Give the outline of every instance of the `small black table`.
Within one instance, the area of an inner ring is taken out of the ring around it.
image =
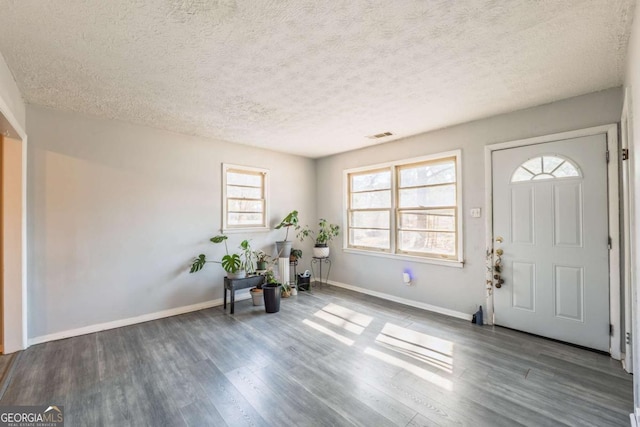
[[[227,289],[230,293],[230,314],[234,314],[235,290],[255,287],[264,283],[264,275],[257,275],[238,279],[230,279],[227,277],[224,278],[224,308],[226,311],[227,303]]]

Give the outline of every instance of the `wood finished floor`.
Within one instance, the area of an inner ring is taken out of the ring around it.
[[[281,312],[267,315],[262,307],[253,307],[250,300],[238,302],[234,316],[225,313],[221,307],[34,346],[24,352],[0,405],[64,404],[67,426],[182,426],[303,425],[418,426],[455,425],[496,426],[629,425],[628,413],[632,412],[632,379],[616,362],[605,356],[501,328],[481,327],[463,321],[328,286],[282,300]]]

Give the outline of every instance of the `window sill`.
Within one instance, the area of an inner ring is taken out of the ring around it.
[[[386,253],[349,248],[343,248],[343,252],[347,253],[384,258],[414,262],[418,263],[438,265],[456,268],[464,268],[464,261],[454,260],[443,260],[428,258],[406,255]]]
[[[249,233],[257,233],[268,232],[272,230],[268,227],[251,227],[247,228],[235,228],[221,229],[222,233],[227,234]]]

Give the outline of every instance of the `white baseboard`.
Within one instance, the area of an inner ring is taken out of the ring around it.
[[[472,315],[466,313],[448,309],[424,303],[403,298],[388,294],[338,282],[332,281],[328,281],[329,284],[342,288],[369,295],[413,307],[461,319],[471,321]]]
[[[27,341],[29,346],[46,342],[58,340],[92,333],[117,328],[173,316],[209,308],[219,306],[223,304],[223,298],[217,299],[191,305],[179,307],[138,316],[114,321],[91,325],[83,327],[32,338]],[[238,293],[235,297],[235,301],[247,300],[252,296],[248,293]]]
[[[138,316],[114,321],[91,325],[32,338],[27,341],[29,346],[51,341],[63,339],[131,325],[173,316],[218,306],[223,305],[223,298],[218,299],[181,307],[146,314]],[[331,285],[387,300],[457,318],[470,321],[472,316],[469,314],[403,298],[355,286],[333,281],[328,281]],[[250,293],[244,293],[236,294],[235,300],[239,301],[251,298]]]
[[[631,413],[630,415],[629,413],[630,419],[630,425],[633,427],[638,427],[640,424],[640,420],[636,414],[635,413]],[[638,410],[637,408],[636,411]]]

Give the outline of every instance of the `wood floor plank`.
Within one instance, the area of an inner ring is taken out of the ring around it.
[[[213,404],[228,425],[233,426],[239,426],[243,425],[252,426],[264,426],[269,425],[215,365],[212,361],[207,360],[195,364],[191,369],[191,373],[194,380],[199,382],[202,387],[204,394]]]
[[[196,427],[209,426],[224,427],[228,425],[209,400],[205,398],[203,398],[196,401],[191,404],[180,409],[183,418],[189,427]]]
[[[64,404],[69,425],[168,426],[244,425],[361,426],[499,426],[626,425],[633,408],[632,377],[621,369],[620,363],[604,355],[502,328],[475,325],[467,322],[327,285],[282,300],[280,313],[266,314],[263,307],[253,307],[250,300],[237,302],[234,316],[219,307],[116,329],[32,346],[21,354],[0,405]]]
[[[244,368],[238,369],[226,374],[230,381],[243,395],[270,425],[321,426],[332,426],[344,424],[345,420],[330,408],[319,403],[312,394],[302,387],[292,387],[292,382],[287,382],[281,377],[273,377],[278,374],[271,367],[267,367],[254,370]],[[263,378],[270,378],[264,382]]]

